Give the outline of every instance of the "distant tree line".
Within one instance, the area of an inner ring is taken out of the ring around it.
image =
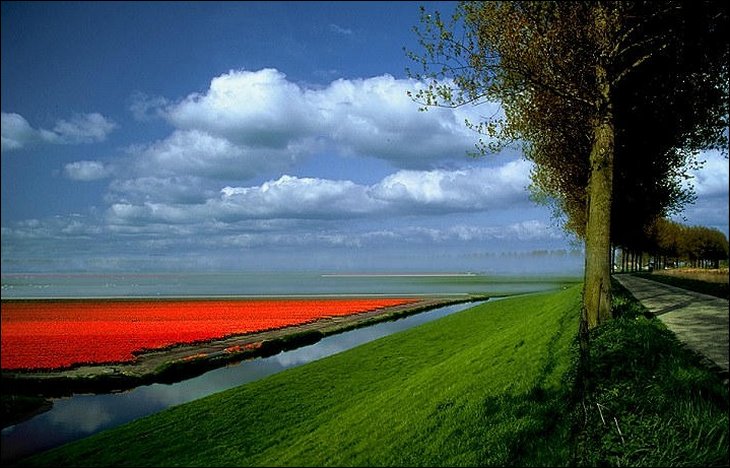
[[[637,236],[631,241],[624,240],[623,244],[616,246],[621,249],[620,255],[615,266],[614,269],[622,271],[636,271],[649,267],[655,269],[675,268],[681,266],[688,266],[698,268],[719,268],[722,261],[728,261],[729,245],[726,235],[717,229],[701,226],[689,226],[662,218],[649,225],[642,236]]]

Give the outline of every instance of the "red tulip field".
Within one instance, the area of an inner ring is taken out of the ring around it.
[[[51,369],[86,363],[107,363],[132,361],[136,352],[167,347],[177,344],[199,342],[229,336],[306,323],[324,317],[347,315],[415,302],[415,299],[389,298],[371,299],[288,299],[256,300],[163,300],[145,301],[95,300],[6,302],[2,304],[2,344],[1,369]]]

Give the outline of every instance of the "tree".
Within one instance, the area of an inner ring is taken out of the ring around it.
[[[694,226],[685,228],[683,237],[680,244],[685,257],[694,267],[710,267],[719,268],[719,261],[727,259],[728,253],[728,241],[723,232],[716,229],[702,226]]]
[[[466,124],[493,139],[479,144],[481,152],[494,151],[514,140],[522,141],[524,154],[536,164],[532,183],[554,198],[566,214],[569,226],[585,239],[586,260],[582,325],[589,329],[610,318],[611,221],[617,148],[627,148],[640,138],[627,126],[617,126],[617,117],[632,115],[632,106],[645,114],[657,104],[663,111],[671,107],[671,92],[698,89],[681,96],[700,95],[712,106],[711,125],[692,114],[697,108],[688,104],[679,119],[688,131],[680,138],[666,138],[672,129],[661,130],[653,140],[664,143],[663,152],[651,151],[650,161],[657,157],[663,163],[640,172],[627,171],[625,175],[634,177],[635,185],[668,187],[667,200],[674,196],[667,178],[680,164],[687,148],[696,142],[723,141],[723,132],[716,129],[727,127],[727,39],[720,35],[727,25],[727,10],[714,3],[704,3],[698,8],[682,2],[471,2],[459,4],[449,26],[437,14],[422,16],[422,28],[417,30],[425,53],[409,55],[422,65],[422,71],[411,75],[430,82],[428,88],[413,96],[427,106],[459,106],[497,100],[501,103],[504,115]],[[640,96],[646,79],[660,86],[637,104],[629,98]],[[709,48],[692,56],[694,40]],[[660,80],[679,71],[682,78]]]
[[[667,264],[666,258],[674,258],[674,264],[678,264],[680,259],[696,267],[706,267],[719,268],[720,261],[728,259],[728,240],[724,233],[718,229],[701,226],[688,226],[662,218],[656,220],[646,232],[641,244],[646,251],[658,259],[657,264]]]
[[[651,231],[655,222],[669,215],[678,213],[685,204],[694,200],[694,194],[682,180],[688,177],[685,169],[699,164],[694,153],[701,149],[716,148],[727,151],[726,137],[728,108],[727,93],[727,40],[726,36],[727,14],[723,5],[699,2],[683,10],[681,15],[662,15],[662,28],[672,31],[681,39],[654,57],[650,63],[631,74],[615,89],[616,155],[615,186],[621,188],[614,193],[612,239],[615,244],[635,250],[645,248],[641,243],[647,231]],[[716,16],[719,21],[707,21]],[[693,35],[693,30],[703,32]]]

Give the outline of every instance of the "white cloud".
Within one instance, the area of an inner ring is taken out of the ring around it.
[[[329,26],[330,31],[340,35],[344,35],[348,36],[353,34],[353,33],[352,29],[342,27],[336,24],[332,23]]]
[[[537,220],[528,220],[517,223],[511,224],[503,231],[504,238],[515,238],[521,240],[529,240],[549,238],[552,239],[559,239],[565,237],[564,233],[554,225]]]
[[[198,130],[229,139],[233,142],[252,146],[285,147],[293,140],[311,135],[314,130],[311,111],[305,100],[303,91],[297,85],[286,80],[285,75],[273,69],[263,69],[255,72],[243,71],[234,71],[214,78],[205,94],[191,94],[179,103],[169,106],[166,110],[168,119],[175,127],[186,130]]]
[[[440,170],[426,171],[400,171],[387,177],[372,188],[373,197],[405,206],[468,211],[495,208],[509,202],[514,202],[525,198],[525,188],[529,183],[530,163],[519,159],[497,168],[479,168],[451,171]]]
[[[312,178],[301,178],[289,176],[283,176],[278,180],[265,183],[257,187],[240,188],[226,187],[221,190],[221,198],[214,203],[231,216],[239,215],[245,217],[324,218],[357,216],[371,213],[382,208],[383,204],[369,197],[366,187],[349,181],[328,180]]]
[[[17,222],[10,227],[3,227],[3,236],[11,240],[57,239],[68,238],[76,238],[87,239],[102,233],[103,229],[95,220],[79,215],[74,214],[69,216],[56,216],[42,220],[36,219],[29,219]]]
[[[204,203],[194,204],[169,203],[148,201],[142,204],[116,203],[111,206],[108,213],[108,218],[112,224],[165,223],[195,223],[219,220],[227,223],[246,220],[278,218],[289,219],[330,219],[364,215],[374,212],[380,203],[367,197],[366,187],[347,181],[340,181],[282,176],[280,179],[251,187],[224,187],[216,197],[207,199]]]
[[[691,170],[692,179],[683,183],[693,186],[698,199],[694,203],[686,205],[681,213],[673,216],[671,218],[683,224],[715,227],[728,235],[728,198],[730,190],[728,173],[730,172],[728,161],[720,151],[703,151],[698,156],[698,160],[705,162],[699,169]]]
[[[214,78],[206,92],[192,94],[179,102],[155,109],[179,130],[196,131],[227,140],[232,144],[252,148],[280,149],[301,145],[304,140],[314,140],[334,147],[341,153],[386,159],[399,167],[417,169],[430,168],[445,160],[464,160],[466,151],[473,149],[476,135],[464,127],[464,117],[476,117],[477,109],[433,109],[428,112],[418,112],[419,105],[406,95],[424,85],[413,80],[400,80],[388,75],[356,80],[337,80],[322,88],[305,88],[287,80],[284,74],[275,69],[264,69],[256,71],[232,71]],[[479,108],[478,112],[496,112],[492,109]],[[145,103],[144,112],[150,112]]]
[[[475,224],[460,224],[444,227],[430,227],[416,226],[388,231],[389,236],[382,232],[378,235],[384,238],[397,239],[407,242],[463,243],[465,242],[482,243],[496,240],[525,241],[561,239],[562,235],[559,229],[542,221],[533,219],[515,223],[501,224],[486,226]]]
[[[282,148],[255,148],[234,144],[226,138],[215,136],[199,130],[178,130],[165,139],[143,147],[132,148],[130,152],[135,155],[133,170],[140,175],[151,176],[189,175],[215,179],[248,179],[266,170],[286,168],[298,159],[299,155],[306,152],[307,142],[303,140],[299,147],[293,144]]]
[[[103,179],[109,177],[113,171],[111,167],[99,161],[78,161],[64,165],[64,174],[70,179],[80,181],[91,181]]]
[[[437,109],[424,113],[406,94],[422,85],[412,80],[398,80],[388,75],[356,80],[337,80],[322,88],[306,88],[287,80],[284,74],[274,69],[264,69],[256,71],[232,71],[214,78],[205,92],[192,94],[175,103],[162,98],[151,98],[140,93],[133,95],[131,109],[138,119],[147,119],[151,116],[161,116],[174,126],[170,135],[158,141],[129,148],[126,166],[120,163],[107,200],[113,203],[132,204],[146,203],[191,204],[221,189],[222,181],[239,183],[266,174],[283,174],[304,158],[327,154],[337,157],[356,155],[389,161],[397,167],[422,170],[446,164],[459,166],[466,162],[465,152],[473,147],[475,135],[464,128],[463,120],[474,109]],[[410,204],[424,201],[418,190],[429,189],[424,182],[405,178],[430,178],[432,185],[441,177],[450,177],[458,180],[443,182],[451,185],[460,184],[440,202],[423,204],[423,208],[449,206],[454,209],[461,201],[455,194],[470,199],[469,190],[481,194],[484,190],[457,173],[403,173],[383,182],[383,186],[371,188],[374,201]],[[173,188],[175,184],[190,185],[190,196],[185,196],[184,190]],[[409,193],[395,193],[396,184],[405,184]],[[474,209],[470,204],[461,208]]]
[[[161,117],[165,114],[162,109],[169,104],[169,101],[165,98],[159,96],[155,97],[149,96],[141,92],[134,92],[131,97],[129,108],[134,118],[139,121],[148,121],[157,117]]]
[[[2,150],[7,151],[20,149],[26,146],[37,143],[64,144],[78,144],[98,142],[104,141],[109,133],[118,127],[115,123],[98,113],[80,114],[75,115],[69,120],[58,120],[52,130],[44,129],[35,129],[19,114],[2,112]]]
[[[319,111],[324,133],[339,146],[341,151],[387,160],[399,167],[417,169],[429,168],[447,160],[455,161],[464,160],[466,152],[473,149],[477,135],[464,127],[464,118],[472,109],[457,110],[438,108],[424,112],[418,111],[419,105],[406,95],[408,91],[414,91],[423,85],[413,80],[398,80],[389,75],[384,75],[367,79],[333,81],[326,89],[308,93],[310,99]]]
[[[100,142],[105,140],[108,134],[118,127],[117,124],[98,113],[91,113],[89,114],[79,114],[74,116],[69,120],[58,120],[52,131],[45,130],[41,130],[41,135],[43,139],[51,143],[70,144],[74,144]]]
[[[433,109],[422,113],[406,93],[422,85],[386,75],[363,79],[334,81],[320,88],[293,83],[275,69],[233,71],[212,79],[209,89],[174,102],[142,95],[133,95],[130,110],[139,121],[159,117],[173,126],[168,136],[132,147],[112,164],[87,159],[66,164],[63,175],[78,181],[112,178],[105,199],[108,207],[98,217],[43,220],[3,227],[3,245],[35,252],[85,253],[92,243],[105,260],[111,251],[121,259],[148,258],[148,251],[176,255],[189,247],[191,256],[207,257],[206,253],[231,249],[222,257],[233,263],[231,252],[255,250],[287,257],[276,248],[284,246],[304,257],[312,249],[345,248],[349,250],[418,246],[415,251],[437,244],[446,249],[461,243],[482,244],[494,240],[553,239],[545,224],[531,222],[483,226],[462,221],[480,218],[472,213],[504,214],[508,210],[529,205],[527,192],[530,164],[524,161],[507,161],[496,167],[470,167],[464,152],[471,149],[477,136],[464,128],[464,117],[475,118],[477,109]],[[20,115],[3,113],[3,152],[33,143],[71,144],[103,140],[116,125],[99,114],[86,114],[59,121],[51,130],[35,129]],[[334,166],[327,174],[351,174],[359,168],[378,167],[379,177],[367,171],[354,176],[304,177],[293,169],[297,161],[309,160],[302,173],[315,174],[329,161],[341,162],[352,155],[358,158],[348,170]],[[437,217],[446,214],[451,218],[447,228]],[[3,261],[16,255],[4,247]],[[378,158],[383,162],[364,164],[365,158]],[[479,112],[492,115],[491,108]]]
[[[216,220],[228,223],[243,220],[272,219],[335,219],[427,213],[431,214],[498,210],[528,202],[525,186],[528,182],[530,163],[523,161],[513,161],[496,168],[475,168],[466,170],[400,171],[372,185],[362,185],[346,180],[334,180],[315,178],[303,178],[286,175],[256,186],[236,187],[226,186],[213,196],[201,189],[199,178],[143,178],[112,184],[112,190],[118,192],[109,211],[109,219],[113,224],[166,223],[196,223]],[[194,194],[188,199],[184,198],[186,193]]]
[[[693,183],[697,194],[704,197],[727,197],[729,190],[729,172],[730,172],[728,159],[718,151],[707,151],[700,154],[699,159],[705,161],[702,168],[693,172],[694,178]]]
[[[8,113],[2,112],[1,117],[1,132],[2,152],[19,149],[39,139],[39,135],[21,115],[14,113]]]
[[[137,204],[153,201],[165,203],[193,204],[198,203],[204,203],[206,199],[215,196],[215,192],[208,189],[205,180],[199,177],[179,175],[162,177],[152,176],[113,180],[109,187],[110,192],[106,195],[106,201],[110,203]]]

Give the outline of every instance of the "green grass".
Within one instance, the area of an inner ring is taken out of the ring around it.
[[[683,347],[658,319],[654,319],[616,283],[613,308],[618,317],[592,331],[589,379],[585,399],[574,399],[576,333],[580,296],[580,286],[557,292],[508,299],[480,306],[288,371],[154,415],[31,458],[25,463],[41,465],[136,466],[251,466],[728,466],[728,386],[718,375],[703,367],[697,355]]]
[[[726,299],[730,299],[730,291],[728,283],[717,283],[688,278],[667,275],[646,273],[635,273],[636,276],[693,291]]]
[[[31,458],[28,463],[49,465],[130,466],[332,465],[387,466],[541,465],[550,466],[566,465],[570,457],[570,419],[561,417],[569,394],[563,380],[572,366],[571,347],[578,325],[580,286],[558,292],[503,300],[471,309],[271,377],[168,410]]]
[[[721,377],[702,366],[699,357],[681,345],[673,334],[657,319],[646,318],[645,310],[620,285],[614,283],[614,311],[620,317],[605,324],[593,331],[591,337],[592,380],[585,411],[580,407],[575,414],[580,419],[587,418],[587,423],[577,440],[577,464],[585,466],[728,466],[728,387]]]

